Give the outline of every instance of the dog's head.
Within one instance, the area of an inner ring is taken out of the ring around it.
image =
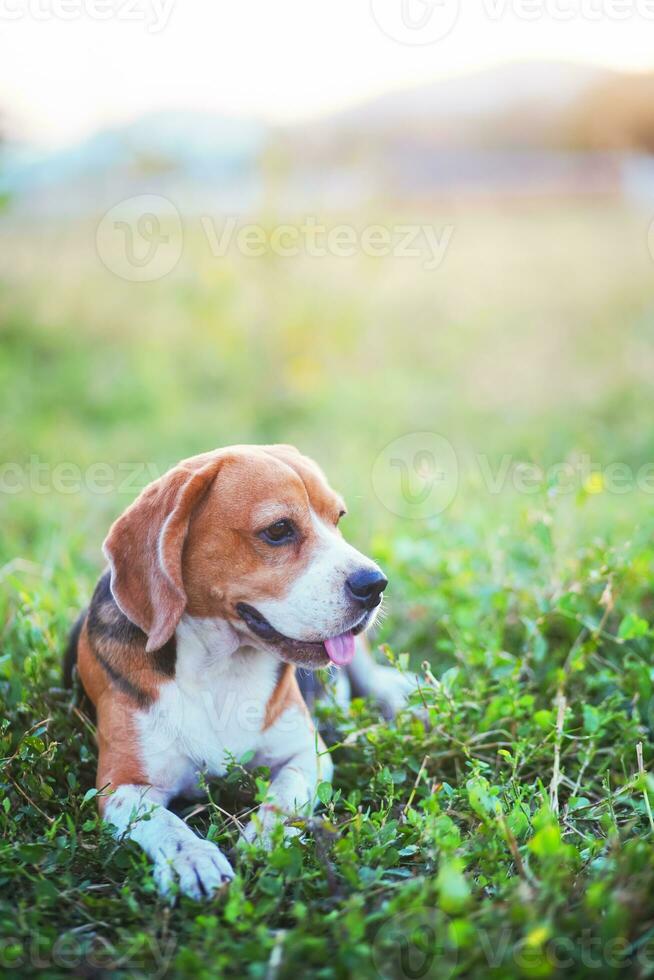
[[[378,567],[344,540],[337,525],[346,510],[342,499],[329,487],[319,466],[290,446],[278,445],[265,447],[236,446],[187,459],[149,486],[113,525],[103,547],[111,567],[111,587],[114,598],[125,615],[148,635],[147,650],[158,649],[172,637],[183,613],[203,619],[219,619],[228,622],[244,643],[272,650],[283,660],[309,667],[349,663],[354,653],[354,636],[372,624],[388,582]]]

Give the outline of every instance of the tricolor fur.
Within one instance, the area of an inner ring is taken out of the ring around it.
[[[317,734],[295,678],[295,669],[350,663],[355,635],[363,632],[374,619],[386,581],[376,565],[345,542],[337,526],[345,506],[317,466],[290,446],[237,447],[210,452],[184,461],[148,487],[112,526],[103,547],[110,566],[99,582],[87,612],[71,633],[69,665],[75,660],[83,686],[96,711],[99,748],[97,783],[103,815],[119,834],[134,838],[154,860],[156,880],[164,893],[172,892],[175,880],[182,891],[197,898],[211,894],[234,876],[229,862],[214,844],[201,839],[166,806],[174,796],[198,794],[201,776],[221,777],[230,759],[254,752],[253,765],[269,765],[272,776],[270,798],[243,833],[248,840],[260,833],[265,841],[275,820],[312,809],[317,781],[331,778],[331,759]],[[354,685],[364,692],[377,686],[389,705],[400,696],[401,682],[367,660],[349,668]]]

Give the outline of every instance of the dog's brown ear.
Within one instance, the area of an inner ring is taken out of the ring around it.
[[[110,564],[112,594],[121,611],[148,636],[146,650],[150,652],[159,649],[171,638],[187,603],[182,577],[182,552],[193,510],[216,477],[222,458],[218,454],[197,457],[198,468],[193,467],[195,460],[186,461],[146,487],[140,495],[113,524],[103,545],[103,551]]]

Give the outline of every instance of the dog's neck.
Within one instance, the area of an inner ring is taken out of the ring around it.
[[[257,649],[245,643],[233,627],[225,620],[214,618],[200,618],[184,614],[177,627],[176,634],[177,656],[177,674],[179,679],[197,684],[207,680],[209,675],[216,677],[241,668],[245,659],[254,667],[263,661],[272,661],[276,659],[272,654]]]

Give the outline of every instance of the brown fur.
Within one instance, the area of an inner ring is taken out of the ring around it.
[[[187,459],[149,486],[113,525],[104,546],[112,567],[112,591],[122,611],[148,635],[146,651],[156,650],[171,638],[185,608],[193,616],[226,618],[241,627],[234,611],[235,603],[282,595],[311,557],[315,535],[309,519],[308,504],[324,519],[337,524],[343,501],[329,489],[318,467],[288,446],[235,447]],[[256,534],[281,517],[292,517],[301,532],[301,539],[294,548],[269,549]]]
[[[186,459],[148,487],[111,527],[103,548],[110,563],[111,580],[101,579],[79,634],[76,663],[86,693],[96,707],[100,750],[97,786],[145,782],[134,726],[134,713],[157,699],[159,686],[174,673],[174,633],[182,614],[227,619],[240,634],[246,630],[235,611],[236,603],[282,596],[311,558],[316,537],[309,515],[309,505],[324,520],[336,525],[344,507],[342,499],[329,488],[320,469],[291,446],[234,447]],[[306,710],[291,664],[284,665],[265,712],[266,729],[293,703]],[[258,533],[278,519],[292,517],[301,535],[293,547],[274,549],[261,542]]]
[[[131,699],[116,689],[111,679],[93,653],[85,623],[81,632],[78,645],[78,669],[85,691],[96,708],[99,754],[96,787],[101,789],[109,784],[114,787],[126,783],[144,783],[144,777],[139,757],[133,722],[134,704]],[[104,799],[100,798],[101,813],[104,806]]]
[[[284,664],[275,688],[267,703],[264,721],[264,731],[272,726],[283,713],[292,706],[298,707],[309,717],[309,713],[300,691],[297,681],[294,666],[290,664]]]

